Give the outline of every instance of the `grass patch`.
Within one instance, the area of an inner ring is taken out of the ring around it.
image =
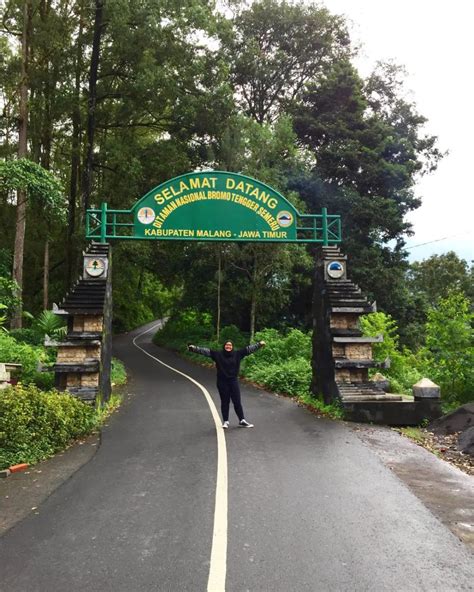
[[[306,407],[319,414],[332,419],[340,420],[344,419],[344,410],[341,405],[337,402],[330,404],[325,404],[322,398],[315,397],[308,393],[303,395],[299,395],[295,398]]]
[[[123,395],[116,393],[112,393],[109,399],[105,404],[101,404],[101,400],[97,400],[96,405],[95,414],[96,412],[96,427],[102,426],[112,413],[113,413],[119,408],[123,401]]]
[[[112,358],[111,377],[111,382],[112,386],[120,386],[126,384],[127,380],[127,376],[124,364],[120,360],[116,358]]]
[[[421,445],[425,445],[429,438],[427,434],[421,428],[415,427],[403,427],[401,428],[397,428],[396,431],[409,438],[417,443]]]

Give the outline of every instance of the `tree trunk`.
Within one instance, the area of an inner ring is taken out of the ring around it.
[[[100,54],[101,37],[103,28],[103,11],[105,0],[95,0],[95,13],[92,50],[89,78],[88,112],[87,119],[87,145],[86,156],[83,175],[83,204],[82,213],[84,217],[89,206],[92,187],[93,149],[94,145],[95,123],[95,117],[97,98],[97,83]]]
[[[44,251],[44,262],[43,285],[43,310],[49,310],[49,241],[50,240],[46,239]]]
[[[14,248],[12,277],[16,284],[15,295],[20,301],[13,314],[11,322],[11,329],[22,328],[22,316],[23,306],[21,301],[23,289],[23,269],[24,247],[26,224],[26,216],[27,196],[25,191],[17,191],[17,198],[16,222]],[[31,26],[31,0],[25,0],[23,7],[23,17],[21,73],[19,109],[19,128],[18,151],[18,158],[25,158],[27,154],[28,97],[28,61],[30,26]]]
[[[257,259],[257,255],[255,253],[254,258],[254,264],[252,276],[252,295],[251,299],[250,322],[250,341],[253,342],[255,333],[255,324],[257,301],[257,295],[258,291],[257,287],[258,271]]]
[[[217,336],[217,343],[219,343],[220,337],[221,312],[221,268],[222,270],[221,261],[221,248],[218,244],[218,272],[217,295],[217,326],[216,330]]]
[[[77,39],[75,70],[74,100],[71,118],[72,122],[71,157],[71,163],[70,182],[68,206],[67,241],[66,251],[67,271],[67,286],[71,284],[72,279],[75,269],[75,249],[73,244],[76,227],[76,206],[77,202],[80,162],[81,132],[81,118],[80,101],[83,46],[83,3],[79,3],[79,27]]]

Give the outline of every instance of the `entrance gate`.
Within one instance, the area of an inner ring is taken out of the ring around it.
[[[57,386],[85,400],[94,400],[99,393],[105,401],[110,394],[112,293],[110,240],[169,240],[286,243],[315,243],[321,245],[316,261],[314,280],[312,390],[315,395],[322,394],[328,403],[337,398],[342,401],[348,411],[360,420],[387,422],[387,411],[391,402],[395,404],[394,423],[416,423],[437,412],[419,404],[409,409],[398,395],[388,395],[368,379],[368,369],[384,365],[373,361],[372,344],[383,339],[362,336],[358,322],[359,315],[376,310],[347,277],[346,258],[336,246],[341,242],[341,220],[338,214],[328,214],[324,207],[320,214],[301,214],[292,203],[274,189],[259,181],[239,174],[220,171],[206,171],[185,174],[170,180],[149,191],[129,210],[109,209],[105,202],[99,209],[88,209],[86,220],[86,237],[94,242],[84,255],[83,275],[55,312],[68,318],[68,336],[58,347],[58,358],[55,366]]]
[[[144,196],[129,210],[111,210],[104,202],[99,209],[88,210],[86,221],[86,237],[103,243],[115,239],[126,240],[176,240],[199,241],[269,242],[308,242],[329,245],[341,242],[341,221],[339,215],[328,214],[325,207],[319,215],[300,214],[292,203],[275,190],[260,181],[238,174],[219,171],[208,171],[185,174],[164,183],[153,189]]]

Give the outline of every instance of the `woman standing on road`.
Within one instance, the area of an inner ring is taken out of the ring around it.
[[[231,399],[239,421],[239,426],[248,428],[255,427],[245,420],[244,414],[241,402],[240,388],[238,379],[241,360],[246,356],[253,353],[265,345],[264,340],[235,351],[232,341],[226,341],[223,346],[223,351],[212,350],[189,344],[188,347],[189,351],[209,357],[215,362],[217,370],[217,386],[221,401],[221,409],[223,421],[222,427],[226,430],[229,426],[229,408]]]

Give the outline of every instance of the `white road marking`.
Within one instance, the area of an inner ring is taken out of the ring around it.
[[[160,327],[161,322],[134,337],[132,344],[148,356],[164,366],[186,378],[196,385],[203,393],[210,408],[216,429],[217,437],[217,471],[214,522],[209,574],[207,592],[225,592],[227,552],[227,527],[228,505],[228,483],[226,443],[219,415],[213,400],[207,389],[193,378],[165,363],[148,352],[135,342],[138,338]]]

